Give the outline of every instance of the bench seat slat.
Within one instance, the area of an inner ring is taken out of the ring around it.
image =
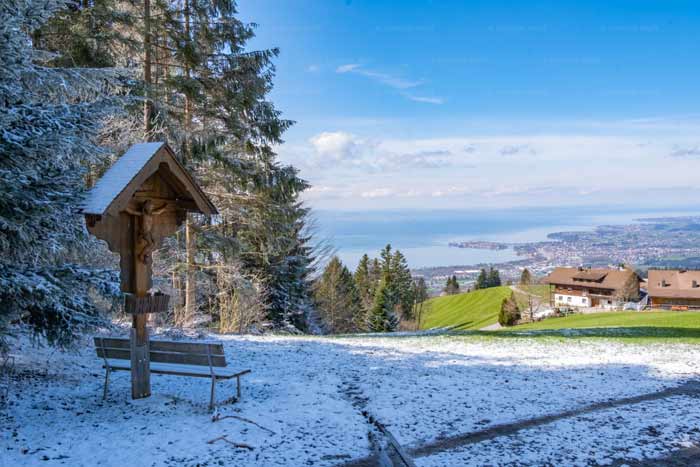
[[[200,354],[193,354],[173,352],[162,352],[151,349],[149,354],[151,362],[175,364],[194,365],[209,366],[209,356]],[[96,350],[97,355],[104,358],[115,359],[130,360],[131,356],[130,349],[101,348],[97,347]],[[211,365],[215,367],[225,367],[227,364],[224,356],[218,355],[211,355]]]
[[[224,355],[223,343],[220,341],[201,341],[197,342],[187,341],[170,341],[155,339],[149,340],[150,350],[155,351],[184,353],[199,354],[207,355],[209,346],[212,355]],[[130,349],[130,342],[128,338],[108,337],[100,337],[94,336],[95,347],[100,348]]]
[[[163,363],[151,362],[150,367],[151,373],[158,374],[174,375],[198,377],[212,377],[208,367],[180,364]],[[250,373],[251,370],[238,371],[227,368],[214,368],[214,373],[217,379],[228,379],[245,374]],[[131,368],[130,361],[111,359],[107,359],[107,363],[111,370],[122,370],[129,371]]]

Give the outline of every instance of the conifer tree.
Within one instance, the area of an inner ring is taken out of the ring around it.
[[[528,268],[524,268],[521,274],[520,281],[520,285],[526,286],[531,285],[532,281],[532,277],[530,272]]]
[[[319,314],[328,332],[333,333],[347,333],[359,331],[357,325],[362,315],[358,293],[351,273],[341,262],[338,257],[334,256],[326,267],[323,273],[314,286],[314,300]]]
[[[399,320],[395,316],[394,311],[396,300],[390,288],[387,283],[386,278],[383,278],[376,290],[376,294],[374,302],[367,319],[367,327],[370,332],[391,332],[395,330]]]
[[[391,259],[391,267],[392,287],[397,297],[398,312],[401,319],[406,320],[413,320],[414,290],[414,285],[412,276],[405,257],[399,250],[396,250]]]
[[[489,278],[488,278],[486,270],[482,268],[477,278],[477,280],[475,284],[475,289],[484,289],[488,287],[489,287]]]
[[[355,272],[354,277],[355,282],[359,297],[361,307],[366,313],[370,310],[373,304],[375,287],[374,280],[371,276],[370,271],[371,262],[367,254],[364,254],[361,259]]]
[[[84,169],[88,164],[100,162],[105,153],[93,143],[103,118],[120,112],[125,102],[121,95],[126,89],[129,77],[114,70],[52,68],[39,60],[44,56],[32,47],[28,35],[40,27],[67,3],[59,0],[6,0],[0,10],[0,96],[0,260],[0,348],[5,329],[10,322],[25,322],[52,344],[66,345],[83,329],[97,322],[98,310],[90,297],[91,290],[114,296],[119,292],[115,274],[80,267],[90,245],[79,210],[84,188]]]
[[[487,279],[487,287],[498,287],[502,285],[502,284],[499,271],[491,267],[488,274]]]
[[[215,294],[222,281],[211,272],[240,266],[244,275],[262,284],[264,302],[268,317],[276,323],[304,327],[304,317],[308,307],[313,257],[307,225],[308,210],[299,200],[299,196],[308,186],[294,168],[278,163],[273,147],[282,142],[282,135],[291,125],[268,99],[274,75],[273,59],[279,54],[277,49],[246,51],[247,42],[254,37],[254,26],[239,21],[234,0],[154,0],[137,4],[123,0],[95,0],[80,3],[62,20],[64,24],[86,24],[81,28],[64,30],[57,47],[86,50],[81,56],[86,63],[108,63],[137,70],[143,82],[136,91],[146,99],[146,130],[148,139],[168,141],[212,198],[222,216],[211,226],[202,219],[188,217],[187,227],[192,240],[186,247],[190,303],[194,295],[194,277],[209,277]],[[115,139],[121,146],[142,138],[143,128]],[[85,42],[79,37],[89,27],[101,43]],[[175,262],[168,273],[178,285],[182,268]],[[56,27],[46,37],[54,37]]]
[[[378,258],[374,258],[370,263],[369,271],[370,283],[372,287],[371,291],[372,293],[372,302],[373,302],[376,290],[382,278],[382,268],[380,262]]]

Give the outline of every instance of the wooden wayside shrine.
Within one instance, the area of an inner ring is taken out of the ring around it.
[[[134,144],[103,176],[89,193],[83,206],[88,231],[100,239],[106,241],[110,250],[120,255],[121,289],[126,294],[125,303],[126,311],[133,316],[130,340],[131,352],[132,398],[136,399],[150,396],[149,334],[146,325],[148,314],[167,310],[169,296],[161,294],[149,295],[148,292],[152,285],[151,254],[160,244],[163,238],[173,234],[185,220],[188,211],[212,216],[218,211],[184,167],[179,163],[170,147],[162,141]]]

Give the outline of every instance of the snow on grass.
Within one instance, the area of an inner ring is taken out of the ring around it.
[[[555,342],[532,339],[492,339],[439,336],[358,337],[344,338],[213,336],[223,340],[231,367],[254,370],[243,381],[243,401],[219,408],[222,416],[233,414],[253,420],[276,434],[230,417],[213,423],[207,409],[209,382],[205,379],[153,375],[153,397],[132,402],[129,397],[129,373],[114,372],[108,402],[101,401],[103,377],[102,365],[89,344],[76,355],[33,348],[23,341],[15,351],[19,380],[12,385],[9,407],[0,412],[0,465],[181,465],[334,465],[369,454],[368,425],[356,402],[386,425],[409,452],[438,445],[442,439],[506,424],[681,386],[700,374],[700,347],[688,345],[635,345],[613,342]],[[424,451],[415,461],[420,465],[508,465],[526,459],[533,464],[575,465],[604,464],[611,459],[630,459],[660,456],[672,449],[698,442],[700,415],[692,415],[695,399],[681,393],[672,396],[583,413],[444,451]],[[235,393],[235,383],[223,381],[217,387],[220,400]],[[238,449],[222,441],[206,444],[224,434],[232,441],[249,444],[254,450]],[[359,388],[359,396],[348,394],[349,387]]]

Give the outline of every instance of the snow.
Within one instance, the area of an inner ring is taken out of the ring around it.
[[[72,354],[32,347],[23,338],[15,343],[17,367],[7,407],[0,411],[0,465],[260,465],[335,465],[370,455],[368,420],[361,413],[364,409],[384,424],[421,466],[470,465],[619,465],[639,459],[655,459],[700,443],[700,414],[696,409],[700,386],[693,386],[700,373],[700,347],[681,344],[629,344],[599,340],[563,342],[525,338],[493,339],[451,336],[411,336],[379,337],[367,335],[347,338],[264,336],[210,336],[224,341],[226,355],[232,369],[253,369],[242,379],[243,399],[237,404],[220,406],[220,421],[213,422],[207,408],[209,388],[208,379],[152,375],[152,398],[130,401],[128,372],[113,372],[108,401],[101,401],[103,374],[100,361],[87,341],[80,351]],[[219,401],[235,394],[235,382],[221,381],[216,388]],[[225,434],[230,441],[249,444],[254,450],[237,448],[223,441],[207,442]],[[461,440],[460,435],[493,429],[481,438]],[[273,433],[226,414],[250,419]],[[553,414],[552,419],[526,421]]]
[[[160,148],[166,143],[163,142],[136,143],[113,164],[88,193],[83,206],[83,212],[86,214],[93,214],[102,215],[112,202],[116,198]]]

